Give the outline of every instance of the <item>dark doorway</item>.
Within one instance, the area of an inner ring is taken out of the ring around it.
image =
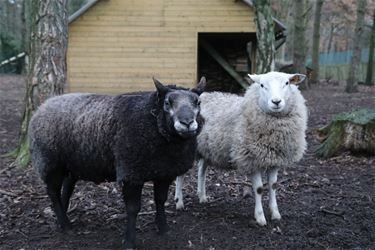
[[[247,84],[244,80],[246,74],[252,72],[252,61],[254,61],[255,45],[256,37],[255,33],[198,33],[198,80],[202,76],[207,77],[207,91],[216,91],[236,93],[243,93],[244,89],[240,84]]]

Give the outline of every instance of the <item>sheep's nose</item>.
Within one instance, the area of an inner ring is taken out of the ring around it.
[[[190,120],[184,119],[179,121],[181,122],[180,123],[184,125],[188,128],[190,127],[190,125],[195,121],[192,119],[188,119]]]
[[[281,100],[279,99],[273,99],[271,100],[273,104],[274,103],[277,107],[281,102]]]

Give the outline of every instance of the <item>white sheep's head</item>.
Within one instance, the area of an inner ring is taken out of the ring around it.
[[[279,72],[268,72],[270,73],[255,75],[257,74],[248,74],[249,78],[258,86],[256,86],[259,93],[259,98],[258,103],[260,108],[265,112],[271,114],[277,115],[281,115],[289,112],[291,105],[290,101],[294,101],[294,99],[290,99],[294,92],[298,91],[297,85],[303,81],[307,77],[302,74],[290,74]]]

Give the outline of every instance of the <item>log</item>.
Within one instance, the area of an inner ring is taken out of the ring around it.
[[[371,155],[375,155],[375,110],[365,109],[359,109],[353,112],[337,114],[329,124],[321,128],[317,129],[316,134],[317,139],[323,143],[315,151],[316,155],[323,158],[329,158],[345,150],[347,150],[353,153],[363,153]]]

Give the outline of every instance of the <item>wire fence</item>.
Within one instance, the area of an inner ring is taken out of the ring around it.
[[[319,77],[324,79],[345,80],[348,78],[349,66],[353,53],[352,49],[347,51],[336,52],[324,53],[319,54],[319,62],[320,68],[319,73]],[[369,60],[369,49],[368,48],[361,50],[361,58],[360,63],[358,67],[358,73],[359,81],[364,82],[366,77],[367,68],[367,64]],[[311,59],[307,60],[307,65],[311,65]],[[374,63],[373,71],[375,71],[375,65]]]

